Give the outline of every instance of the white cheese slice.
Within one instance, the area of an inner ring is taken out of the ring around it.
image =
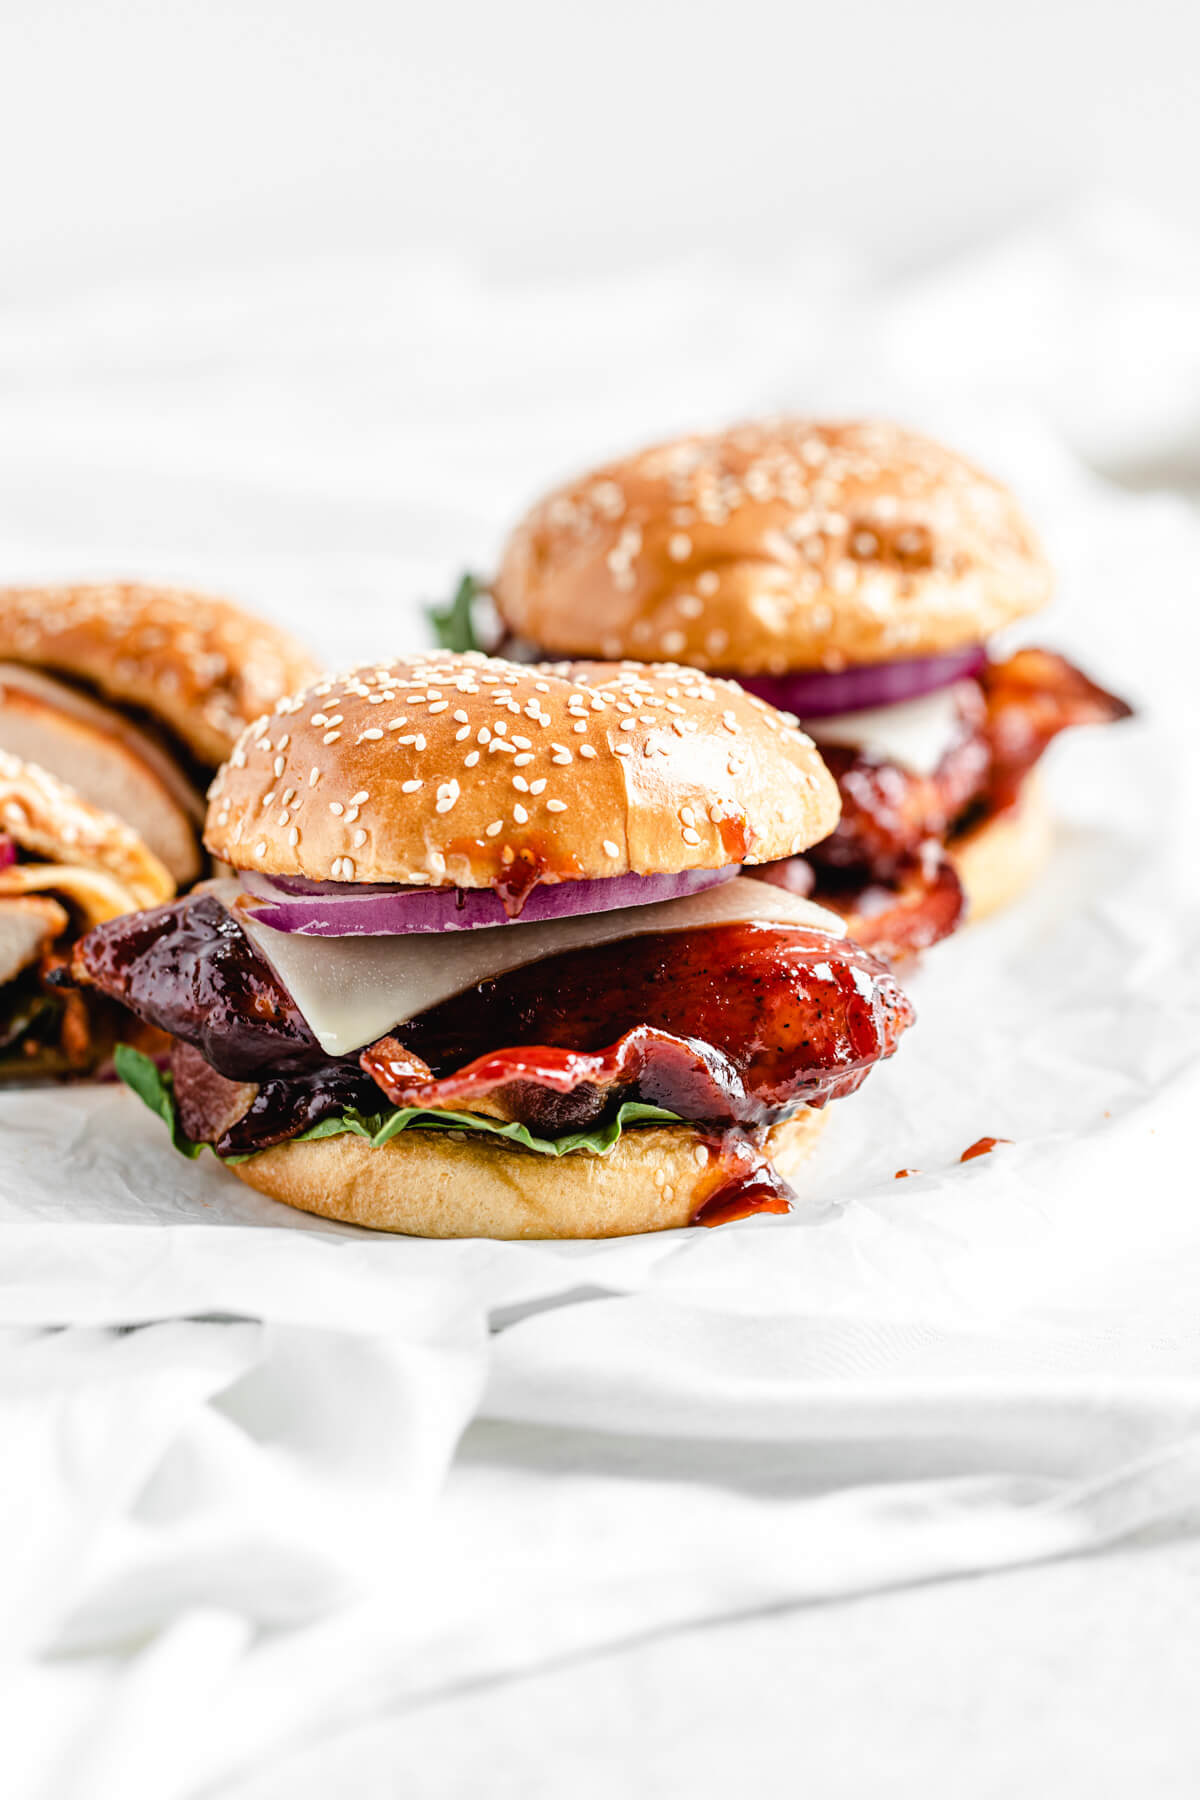
[[[803,722],[816,742],[852,747],[890,761],[920,776],[932,775],[960,732],[958,702],[962,684],[957,683],[934,693],[890,706],[857,711]]]
[[[671,931],[745,920],[792,924],[837,936],[844,936],[845,925],[836,915],[768,883],[738,878],[689,897],[646,906],[522,925],[505,925],[456,934],[420,934],[335,938],[283,933],[255,922],[255,902],[232,880],[208,884],[239,921],[251,941],[278,974],[324,1050],[331,1055],[348,1055],[432,1006],[492,976],[558,953],[659,931]]]

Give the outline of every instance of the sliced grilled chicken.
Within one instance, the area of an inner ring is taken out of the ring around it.
[[[128,822],[166,866],[180,887],[196,879],[202,867],[198,832],[203,819],[203,800],[162,745],[114,709],[63,683],[16,664],[0,664],[0,748],[55,774],[93,804]]]
[[[69,921],[67,911],[54,899],[42,894],[0,898],[0,985],[6,984],[38,961],[54,941],[67,928]]]

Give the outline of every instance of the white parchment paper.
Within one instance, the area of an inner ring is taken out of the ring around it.
[[[133,1097],[116,1088],[0,1094],[0,1652],[9,1680],[6,1791],[40,1800],[172,1800],[215,1794],[342,1723],[691,1621],[1101,1547],[1200,1503],[1200,891],[1195,677],[1200,613],[1200,522],[1183,499],[1115,490],[1084,469],[1067,442],[1109,464],[1180,452],[1194,367],[1194,262],[1146,227],[1127,261],[1100,216],[1008,246],[886,302],[866,301],[828,272],[695,268],[572,288],[487,289],[448,267],[349,264],[180,292],[153,287],[63,302],[51,315],[0,314],[0,548],[13,577],[132,572],[220,585],[303,631],[336,662],[413,642],[420,594],[446,592],[463,563],[485,568],[513,511],[555,474],[650,434],[783,404],[892,410],[960,442],[1017,484],[1062,575],[1059,604],[1026,635],[1068,651],[1139,707],[1130,726],[1072,736],[1051,754],[1048,782],[1061,827],[1052,868],[1026,901],[939,949],[910,980],[920,1019],[896,1057],[834,1111],[793,1217],[600,1244],[418,1243],[331,1226],[261,1200],[208,1159],[185,1164]],[[1150,340],[1141,325],[1145,285],[1176,297]],[[964,1167],[960,1153],[983,1134],[1013,1142]],[[1088,333],[1075,327],[1088,284],[1105,298]]]

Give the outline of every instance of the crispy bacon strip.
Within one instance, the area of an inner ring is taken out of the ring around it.
[[[925,776],[845,746],[824,746],[822,753],[840,788],[843,814],[832,835],[806,853],[819,871],[862,871],[878,882],[889,882],[908,870],[926,841],[944,838],[954,821],[987,787],[991,753],[983,731],[983,707],[980,699],[976,721],[949,751],[933,774]],[[978,698],[980,690],[964,683]]]
[[[959,875],[940,844],[931,840],[913,857],[890,888],[872,883],[833,898],[823,893],[821,903],[834,906],[846,920],[848,933],[861,945],[893,963],[903,961],[951,935],[964,920],[967,899]]]
[[[399,1104],[448,1107],[464,1101],[554,1136],[595,1121],[615,1097],[642,1099],[692,1120],[757,1127],[857,1087],[873,1063],[890,1054],[914,1015],[889,969],[856,945],[821,932],[756,922],[656,933],[566,953],[505,972],[420,1014],[359,1058],[331,1059],[322,1052],[282,985],[213,896],[196,895],[140,916],[113,921],[90,933],[74,951],[71,973],[189,1043],[228,1086],[202,1085],[189,1057],[178,1068],[196,1129],[219,1130],[218,1153],[264,1148],[341,1109],[378,1110],[380,1088]]]
[[[990,811],[1001,811],[1015,800],[1021,784],[1056,736],[1074,726],[1111,723],[1132,716],[1132,707],[1090,680],[1084,673],[1057,653],[1033,647],[1022,649],[1002,663],[988,663],[980,677],[987,708],[984,730],[990,758],[987,799]]]
[[[1000,663],[988,663],[976,682],[961,683],[960,734],[932,775],[923,776],[849,747],[828,745],[823,753],[842,793],[842,818],[832,835],[804,856],[746,872],[812,897],[842,914],[856,940],[894,961],[914,953],[950,934],[962,920],[964,905],[960,884],[944,853],[944,843],[966,822],[974,823],[1011,806],[1027,776],[1058,733],[1073,726],[1112,722],[1129,716],[1131,709],[1056,653],[1029,647]]]
[[[791,927],[734,924],[691,932],[653,934],[560,956],[507,973],[425,1014],[363,1053],[362,1065],[397,1105],[452,1108],[463,1103],[558,1131],[581,1128],[603,1114],[614,1090],[693,1120],[758,1125],[783,1117],[801,1103],[819,1105],[858,1086],[873,1063],[890,1054],[914,1015],[887,968],[854,943]],[[414,1052],[440,1074],[439,1079],[414,1080],[410,1071]]]

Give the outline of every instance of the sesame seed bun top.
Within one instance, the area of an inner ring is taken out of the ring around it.
[[[245,731],[212,787],[205,840],[213,854],[237,867],[325,881],[450,885],[470,888],[521,881],[524,870],[548,881],[685,871],[777,859],[826,837],[839,815],[838,792],[815,747],[791,720],[731,684],[679,667],[597,664],[519,665],[478,656],[434,652],[323,679]]]
[[[140,584],[95,584],[80,586],[0,589],[0,660],[27,663],[85,682],[111,701],[144,709],[206,765],[218,765],[248,721],[318,673],[315,661],[281,629],[222,600],[174,589]]]
[[[1048,600],[1051,576],[1037,541],[1010,492],[950,450],[892,423],[872,422],[836,424],[782,418],[661,444],[594,471],[543,498],[512,533],[492,588],[499,611],[512,632],[555,654],[668,658],[708,669],[750,674],[774,674],[924,656],[977,643]]]

